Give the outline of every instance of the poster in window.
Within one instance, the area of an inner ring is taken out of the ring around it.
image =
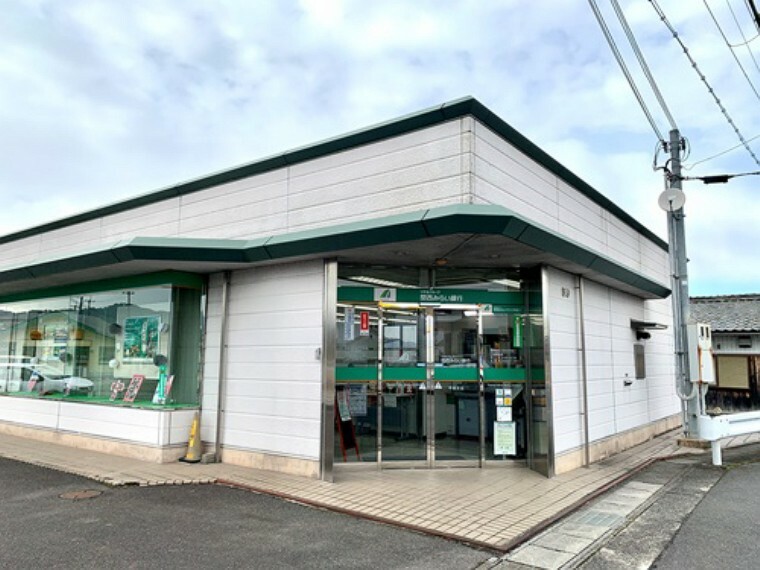
[[[123,402],[134,402],[134,401],[145,378],[145,375],[134,374],[132,378],[123,398]]]
[[[159,316],[145,316],[141,317],[130,317],[125,319],[124,330],[123,356],[125,361],[144,360],[152,360],[157,353],[159,340],[160,320]]]
[[[339,416],[342,422],[346,422],[351,421],[351,417],[347,394],[347,390],[343,389],[337,391],[337,400]]]
[[[126,387],[123,381],[117,380],[111,384],[110,397],[110,401],[115,401],[121,392],[123,392]]]
[[[348,384],[349,394],[349,410],[352,417],[363,416],[367,415],[367,384]]]
[[[355,311],[354,307],[350,306],[345,308],[344,329],[344,341],[353,341],[355,337],[354,325]]]
[[[494,436],[493,440],[494,448],[494,455],[516,455],[516,439],[515,422],[494,422]]]

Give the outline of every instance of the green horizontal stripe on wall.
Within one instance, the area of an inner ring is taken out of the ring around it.
[[[484,381],[522,381],[526,380],[526,368],[486,368],[484,371]]]
[[[478,381],[478,368],[473,366],[474,367],[436,367],[434,370],[434,380],[439,381]]]
[[[412,381],[417,382],[426,380],[426,367],[399,367],[383,366],[383,377],[385,381]]]
[[[336,370],[336,380],[340,382],[357,382],[376,381],[378,377],[378,368],[374,366],[358,366],[342,367],[338,366]],[[402,367],[384,366],[383,373],[385,381],[411,381],[418,382],[426,380],[426,367]],[[457,381],[477,381],[478,377],[477,367],[435,367],[434,379],[446,382]],[[525,368],[485,368],[484,373],[484,381],[488,382],[511,381],[525,381],[527,377]],[[544,380],[544,368],[532,368],[532,376],[534,380]]]
[[[365,367],[361,366],[356,366],[344,367],[340,366],[336,368],[336,381],[343,382],[348,382],[355,381],[359,382],[364,381],[376,381],[378,376],[378,368],[375,366],[369,366]]]

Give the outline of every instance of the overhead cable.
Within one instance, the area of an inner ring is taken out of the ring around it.
[[[680,176],[679,180],[700,180],[705,184],[727,183],[730,179],[739,177],[760,175],[760,171],[755,171],[753,172],[748,172],[732,174],[728,174],[710,175],[690,177]]]
[[[759,13],[757,7],[755,4],[754,0],[745,0],[749,11],[759,31],[760,31],[760,11]]]
[[[589,0],[590,5],[613,53],[635,96],[651,127],[660,141],[665,140],[645,102],[634,81],[621,55],[606,23],[595,1],[596,0]]]
[[[688,49],[680,38],[678,33],[669,21],[660,7],[655,0],[649,0],[650,3],[664,24],[665,24],[681,47],[684,53],[690,62],[692,67],[705,85],[715,101],[724,116],[745,148],[759,167],[760,161],[751,148],[735,123],[716,94],[714,89],[708,82],[706,77],[699,68],[696,62],[692,57]]]
[[[611,0],[612,6],[633,50],[646,77],[672,129],[678,128],[672,115],[664,99],[641,51],[633,33],[621,8],[617,0]]]
[[[737,56],[728,39],[708,3],[707,0],[703,0],[704,4],[723,39],[730,51],[734,59],[758,100],[760,100],[760,94],[749,77],[741,62]],[[756,66],[757,62],[755,62]]]
[[[740,142],[739,144],[718,153],[714,155],[710,156],[687,165],[681,166],[685,170],[690,170],[698,165],[713,159],[717,158],[737,149],[744,145]],[[760,138],[760,134],[759,134],[747,139],[748,143]]]
[[[725,0],[731,13],[734,21],[744,41],[743,44],[739,44],[735,46],[731,45],[730,47],[741,47],[741,45],[745,45],[749,53],[750,57],[755,65],[756,69],[760,72],[760,67],[749,44],[752,41],[760,37],[760,33],[756,35],[748,41],[744,33],[744,31],[729,0]]]

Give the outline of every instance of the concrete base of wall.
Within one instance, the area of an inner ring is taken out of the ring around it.
[[[702,449],[711,449],[711,442],[707,440],[682,437],[677,440],[678,445],[682,447]]]
[[[221,462],[246,467],[285,473],[312,478],[319,478],[319,461],[273,455],[264,453],[222,447]]]
[[[0,434],[4,434],[91,451],[157,463],[167,463],[176,461],[185,455],[187,445],[161,448],[87,435],[48,430],[41,428],[35,428],[0,422]]]
[[[590,443],[589,448],[589,457],[591,463],[602,461],[610,456],[650,440],[658,435],[677,428],[681,426],[681,414],[676,414],[652,423]],[[586,458],[583,447],[568,451],[556,456],[555,461],[555,474],[559,474],[573,470],[583,466]]]

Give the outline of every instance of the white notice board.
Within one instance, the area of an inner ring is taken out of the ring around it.
[[[494,455],[516,455],[516,439],[515,422],[494,422]]]

